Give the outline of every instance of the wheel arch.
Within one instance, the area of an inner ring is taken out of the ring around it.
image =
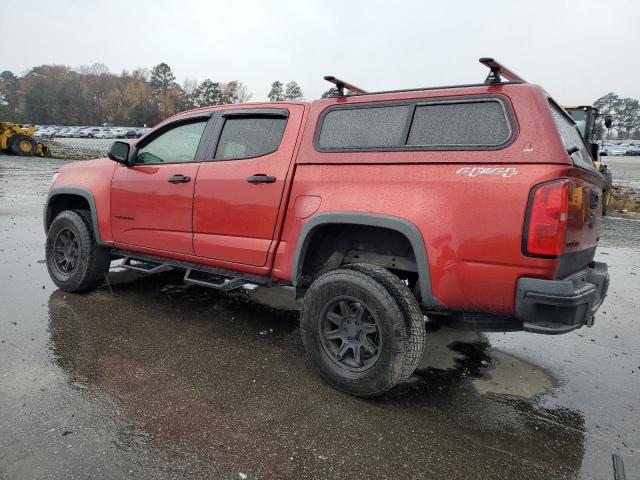
[[[348,225],[372,227],[376,227],[394,231],[405,237],[412,249],[415,257],[420,295],[419,301],[424,305],[435,308],[441,308],[442,304],[433,296],[426,248],[423,237],[416,225],[405,219],[398,217],[386,215],[356,212],[325,212],[314,215],[302,227],[292,263],[291,279],[296,291],[296,297],[300,296],[301,291],[300,278],[311,240],[321,227],[333,225]]]
[[[47,233],[55,217],[63,210],[73,210],[84,209],[89,211],[93,233],[95,240],[98,245],[109,245],[101,240],[98,222],[95,200],[93,194],[87,189],[72,187],[62,187],[51,190],[48,194],[43,217],[45,234]]]

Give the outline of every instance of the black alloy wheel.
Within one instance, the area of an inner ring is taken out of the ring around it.
[[[322,313],[321,334],[323,349],[328,356],[340,366],[351,371],[363,371],[373,366],[380,356],[381,346],[381,341],[379,321],[371,313],[368,307],[362,302],[352,297],[344,296],[336,298],[330,303],[326,305]]]
[[[75,233],[70,228],[63,228],[58,232],[54,242],[54,264],[60,273],[67,275],[71,274],[77,266],[80,253],[80,247]]]

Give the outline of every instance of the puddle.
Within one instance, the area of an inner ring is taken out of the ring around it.
[[[483,394],[491,393],[505,395],[512,395],[530,399],[547,392],[553,387],[554,383],[552,379],[544,370],[508,354],[492,350],[490,367],[485,374],[472,380],[472,384],[478,393]]]

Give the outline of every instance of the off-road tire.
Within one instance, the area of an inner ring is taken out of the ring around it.
[[[16,134],[12,139],[11,147],[11,151],[16,155],[21,156],[32,156],[36,154],[37,148],[37,144],[35,140],[31,137],[27,135],[21,134]],[[20,149],[22,144],[26,145],[27,142],[30,146],[29,151]]]
[[[415,296],[406,284],[394,274],[385,268],[377,265],[361,263],[344,265],[343,268],[353,269],[369,276],[373,278],[385,287],[394,298],[402,310],[404,315],[407,320],[406,325],[409,333],[407,339],[409,343],[407,350],[408,354],[408,359],[402,377],[400,381],[404,381],[410,377],[421,361],[424,352],[426,337],[425,319],[421,309]]]
[[[423,315],[415,298],[405,284],[397,277],[383,268],[366,264],[353,264],[328,272],[316,279],[305,294],[301,316],[301,335],[307,353],[323,378],[337,389],[356,396],[371,397],[382,394],[409,377],[420,362],[424,348],[425,328]],[[340,365],[323,346],[323,335],[321,327],[326,309],[335,299],[347,296],[366,306],[372,317],[376,317],[380,327],[379,335],[381,340],[378,357],[374,364],[363,371],[353,371]]]
[[[97,245],[91,226],[89,212],[66,210],[55,217],[48,230],[45,249],[47,269],[54,283],[62,290],[68,292],[79,292],[93,290],[104,280],[104,276],[108,271],[110,263],[110,255],[108,249]],[[57,263],[54,252],[57,237],[64,231],[69,231],[74,235],[78,248],[77,262],[72,270],[65,273]]]

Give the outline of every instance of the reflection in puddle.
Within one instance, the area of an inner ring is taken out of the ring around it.
[[[491,369],[483,376],[479,378],[474,378],[472,382],[477,391],[482,394],[490,393],[508,395],[513,395],[531,399],[546,392],[552,388],[553,384],[551,377],[543,370],[506,353],[493,350]]]

